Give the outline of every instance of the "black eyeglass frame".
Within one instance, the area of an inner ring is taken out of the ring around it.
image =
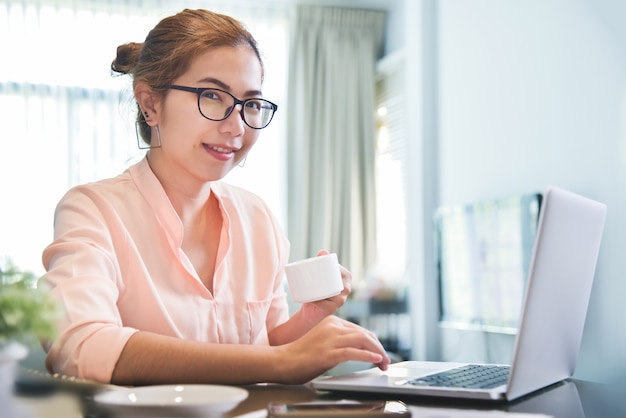
[[[221,89],[209,87],[192,87],[170,84],[162,85],[161,88],[170,89],[188,92],[196,94],[198,99],[198,109],[201,115],[208,120],[215,121],[222,121],[226,119],[230,116],[237,105],[241,104],[240,114],[245,124],[252,129],[260,130],[266,128],[271,122],[275,114],[278,109],[278,105],[268,100],[260,98],[251,98],[243,100],[239,99],[229,92]],[[228,95],[234,99],[234,105],[227,112],[223,118],[219,119],[213,119],[206,116],[202,111],[200,101],[202,94],[208,90],[217,91]],[[258,101],[259,100],[269,104],[273,110],[271,116],[266,124],[262,127],[252,127],[246,120],[244,109],[247,102]]]

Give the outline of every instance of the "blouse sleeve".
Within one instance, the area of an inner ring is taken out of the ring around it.
[[[115,216],[103,198],[88,188],[79,187],[69,191],[59,203],[55,212],[54,227],[54,240],[43,252],[43,264],[47,271],[44,278],[62,311],[62,317],[58,324],[58,338],[48,347],[47,366],[50,371],[109,383],[116,363],[125,344],[136,330],[123,326],[116,303],[123,285],[120,279],[120,261],[116,256],[113,243],[123,241],[123,236],[113,236],[124,232],[112,230],[106,220]]]

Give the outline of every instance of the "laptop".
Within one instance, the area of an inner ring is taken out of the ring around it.
[[[557,187],[549,187],[544,194],[533,249],[511,365],[475,364],[422,361],[405,361],[392,364],[386,372],[375,368],[342,375],[320,377],[312,381],[312,386],[319,390],[380,393],[407,395],[439,396],[463,399],[510,401],[569,378],[574,373],[582,336],[606,215],[606,205]],[[499,381],[491,383],[484,373],[498,376]],[[459,375],[474,374],[471,378],[465,377],[463,383],[458,383]]]

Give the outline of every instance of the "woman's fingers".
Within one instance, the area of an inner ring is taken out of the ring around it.
[[[343,362],[350,361],[357,361],[374,364],[383,370],[386,370],[390,360],[378,338],[371,332],[353,323],[334,316],[328,316],[301,338],[285,346],[290,353],[283,357],[291,360],[287,368],[289,372],[285,377],[284,383],[301,383],[314,378]]]
[[[389,360],[384,348],[374,333],[348,321],[333,316],[330,320],[323,324],[331,329],[324,330],[333,334],[332,346],[331,350],[336,350],[339,356],[338,362],[349,361],[349,360],[371,362],[375,364],[379,364],[384,367],[388,364]]]

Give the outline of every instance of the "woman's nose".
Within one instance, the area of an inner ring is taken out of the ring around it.
[[[243,108],[241,104],[237,104],[233,109],[230,115],[221,123],[225,123],[227,127],[233,126],[232,128],[228,128],[233,135],[242,135],[245,129],[245,123],[243,119],[244,117],[243,112]]]

